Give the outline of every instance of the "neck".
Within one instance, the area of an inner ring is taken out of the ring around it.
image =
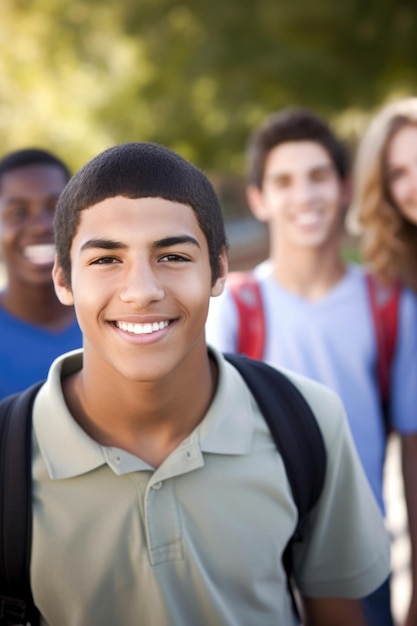
[[[52,283],[45,285],[38,285],[23,284],[16,285],[10,282],[0,294],[0,305],[12,315],[27,322],[50,329],[60,329],[65,327],[75,320],[75,314],[73,308],[61,304],[57,297]]]
[[[332,245],[318,249],[302,248],[293,249],[283,246],[276,250],[272,258],[272,274],[277,282],[290,292],[312,301],[319,299],[327,294],[342,278],[346,271],[346,266],[341,256],[339,246]]]
[[[65,399],[73,416],[83,429],[95,440],[102,445],[117,447],[125,450],[139,457],[154,467],[159,466],[165,459],[195,428],[203,418],[211,403],[217,384],[217,367],[205,351],[205,358],[184,373],[181,364],[177,367],[175,372],[156,382],[145,383],[126,380],[115,380],[114,372],[108,377],[89,371],[85,359],[83,370],[65,380],[63,386]]]

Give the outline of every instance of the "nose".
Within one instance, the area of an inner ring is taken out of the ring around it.
[[[310,202],[313,196],[313,187],[308,180],[300,180],[294,185],[293,192],[293,199],[296,203],[301,204],[306,204]]]
[[[147,262],[136,262],[131,267],[127,268],[123,285],[120,291],[120,298],[123,302],[135,304],[139,308],[144,308],[153,302],[162,300],[165,295],[165,291],[161,283],[158,278],[157,273]]]
[[[45,233],[45,232],[50,233],[53,231],[53,219],[54,215],[49,207],[40,206],[31,214],[30,227],[34,232]]]

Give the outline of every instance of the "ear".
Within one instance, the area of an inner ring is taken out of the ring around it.
[[[228,269],[228,262],[226,249],[224,246],[219,256],[219,275],[211,289],[211,296],[219,296],[223,292],[225,285]]]
[[[246,196],[248,204],[255,218],[262,222],[269,221],[269,213],[264,201],[264,195],[262,189],[261,189],[255,185],[249,185],[246,190]]]
[[[54,284],[56,294],[61,303],[68,306],[72,306],[74,302],[73,296],[71,288],[67,284],[62,267],[58,264],[57,256],[55,256],[54,265],[52,271],[52,276]]]

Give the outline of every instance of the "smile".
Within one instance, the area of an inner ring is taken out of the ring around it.
[[[297,216],[295,220],[299,225],[306,226],[314,225],[320,222],[320,214],[317,212],[306,212],[298,215]]]
[[[54,259],[55,252],[55,248],[54,244],[36,244],[32,245],[29,245],[24,248],[24,256],[32,263],[36,265],[49,265],[53,263]]]
[[[162,330],[168,326],[170,322],[166,321],[157,322],[140,324],[140,323],[115,322],[115,325],[120,329],[126,332],[138,335],[146,334],[150,334],[157,331]]]

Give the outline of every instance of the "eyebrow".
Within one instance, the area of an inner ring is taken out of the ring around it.
[[[81,247],[81,251],[92,249],[100,249],[109,250],[126,249],[128,248],[127,244],[116,240],[106,239],[92,239],[85,242]],[[200,248],[200,245],[196,239],[188,235],[181,235],[177,236],[174,236],[163,238],[152,243],[152,249],[157,249],[175,246],[181,244],[189,244],[194,245]]]
[[[121,242],[113,240],[105,239],[90,239],[85,242],[81,247],[81,251],[92,249],[101,249],[110,250],[123,249],[127,248],[127,245]]]
[[[178,236],[173,236],[164,238],[160,240],[155,241],[152,246],[155,249],[163,248],[165,247],[169,247],[181,244],[189,244],[194,245],[200,248],[200,244],[198,242],[194,237],[187,235],[182,235]]]
[[[333,165],[334,164],[328,163],[321,163],[323,164],[319,164],[311,168],[311,171],[320,171],[327,170],[331,171],[335,169]]]
[[[267,180],[275,180],[284,177],[292,176],[294,173],[285,169],[280,170],[274,171],[268,174],[265,178]],[[314,165],[308,172],[309,175],[320,172],[326,171],[330,171],[334,170],[333,164],[328,163],[319,163],[321,164]]]
[[[14,196],[10,196],[6,197],[5,202],[8,204],[13,204],[29,202],[33,202],[33,198],[30,196],[24,196],[12,195]],[[42,200],[51,201],[51,200],[55,201],[59,199],[60,193],[56,192],[58,193],[53,193],[43,198],[42,199]],[[35,201],[37,201],[36,198]]]

